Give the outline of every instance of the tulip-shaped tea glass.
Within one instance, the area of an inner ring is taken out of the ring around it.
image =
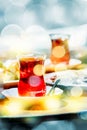
[[[46,92],[46,85],[44,79],[44,71],[45,73],[44,69],[45,71],[44,67],[44,63],[46,56],[44,54],[38,53],[30,53],[30,54],[19,56],[19,63],[20,73],[20,77],[18,85],[18,92],[20,96],[44,96]]]
[[[51,42],[52,43],[51,50],[50,58],[52,63],[55,64],[63,63],[68,64],[70,59],[69,43],[68,40],[69,42],[69,35],[65,34],[50,34]]]

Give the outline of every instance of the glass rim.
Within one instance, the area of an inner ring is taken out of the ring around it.
[[[18,59],[27,58],[31,57],[30,58],[34,57],[37,58],[41,58],[45,59],[46,58],[46,54],[41,52],[39,52],[33,51],[35,52],[24,53],[16,56],[17,58]]]
[[[55,39],[59,38],[62,39],[60,38],[65,39],[69,39],[70,38],[70,34],[60,33],[53,33],[49,34],[49,35],[51,39]]]

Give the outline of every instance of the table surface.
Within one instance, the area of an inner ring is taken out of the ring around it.
[[[83,119],[87,120],[87,91],[83,91],[83,94],[81,95],[75,96],[71,96],[69,92],[68,94],[67,92],[62,94],[61,98],[58,97],[57,101],[58,100],[60,104],[62,103],[62,105],[61,105],[57,108],[53,107],[53,109],[45,110],[34,110],[22,111],[22,113],[19,113],[15,114],[15,111],[17,106],[15,104],[14,109],[12,107],[12,113],[6,113],[6,110],[4,109],[7,109],[8,104],[5,104],[9,99],[3,95],[1,93],[0,96],[0,120],[2,120],[4,122],[8,122],[8,124],[13,123],[13,125],[15,121],[16,125],[18,122],[18,124],[22,124],[27,125],[28,123],[28,127],[29,127],[33,126],[32,127],[36,126],[42,122],[47,121],[51,121],[58,120],[56,121],[65,120],[69,120],[69,121],[73,119]],[[15,83],[12,82],[4,83],[4,89],[9,90],[11,88],[15,88],[15,87],[17,88],[18,81],[13,82]],[[12,99],[11,98],[10,103],[14,103],[14,100]],[[18,102],[18,99],[15,99],[15,102]],[[44,99],[47,100],[47,99],[48,98]]]
[[[51,119],[55,118],[61,120],[59,119],[75,118],[80,118],[80,114],[81,115],[87,112],[87,91],[82,90],[83,93],[81,95],[77,93],[79,95],[75,95],[73,96],[68,92],[61,94],[62,95],[60,99],[58,96],[57,101],[60,102],[58,103],[63,105],[59,105],[56,109],[54,105],[51,110],[50,108],[46,110],[41,109],[39,110],[31,110],[23,111],[23,113],[19,113],[15,115],[11,113],[11,114],[5,112],[4,109],[6,109],[7,104],[6,103],[7,99],[8,101],[9,99],[1,94],[0,99],[0,118],[34,118],[32,117],[36,118],[40,118],[42,120],[46,118],[47,120],[53,118]],[[4,83],[4,89],[10,90],[8,89],[12,88],[17,87],[18,81],[13,82],[15,83],[12,82]],[[45,101],[46,100],[49,98],[45,97]],[[15,99],[15,102],[19,100],[17,99]],[[10,102],[13,102],[13,98]],[[52,104],[54,102],[53,100]],[[15,108],[17,107],[15,106],[14,106]],[[52,99],[52,96],[51,97]]]
[[[70,95],[64,95],[63,93],[61,97],[52,96],[50,96],[50,99],[54,100],[50,103],[53,103],[55,105],[54,103],[55,102],[54,97],[56,97],[57,102],[58,101],[59,104],[56,108],[54,105],[54,107],[44,110],[42,109],[37,110],[36,108],[36,110],[34,109],[35,110],[30,109],[30,110],[28,109],[28,110],[24,108],[22,112],[23,113],[20,113],[14,114],[14,111],[16,108],[18,106],[14,106],[15,108],[13,111],[13,113],[5,113],[5,107],[7,111],[6,105],[7,106],[6,102],[8,101],[8,103],[11,102],[9,103],[13,102],[11,103],[20,102],[21,100],[22,99],[14,98],[16,99],[12,98],[8,98],[4,96],[1,93],[0,100],[0,118],[34,118],[32,117],[37,118],[37,117],[42,119],[47,118],[45,119],[53,118],[51,119],[55,118],[59,119],[74,118],[72,117],[79,118],[80,116],[80,114],[87,112],[87,98],[86,94],[84,95],[79,96],[75,97],[77,96],[74,97]],[[27,102],[26,99],[23,100],[27,103],[32,99],[27,99]],[[49,101],[48,97],[45,97],[45,101]],[[44,99],[40,99],[38,100],[37,98],[37,102]],[[31,100],[34,102],[35,102],[36,99]],[[23,105],[22,102],[21,104]],[[38,104],[33,104],[36,105]],[[27,106],[28,107],[28,103]],[[30,103],[29,104],[30,106]]]

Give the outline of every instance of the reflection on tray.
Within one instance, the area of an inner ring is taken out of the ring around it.
[[[21,97],[18,95],[18,91],[17,88],[11,88],[13,89],[8,89],[3,91],[2,94],[8,98],[5,100],[1,110],[2,115],[5,116],[15,116],[13,117],[18,116],[26,116],[24,115],[28,116],[43,115],[55,113],[57,110],[58,112],[58,109],[65,107],[66,103],[64,100],[63,101],[61,97],[62,91],[63,90],[60,90],[57,88],[55,93],[52,95],[49,96],[45,95],[47,96],[37,97]],[[51,87],[47,87],[47,93],[49,92],[50,88]],[[15,114],[14,112],[15,110]]]
[[[68,113],[75,113],[81,112],[87,110],[87,97],[81,97],[83,96],[77,93],[76,94],[76,89],[72,89],[75,90],[71,92],[71,95],[64,95],[62,90],[58,88],[55,89],[55,93],[54,94],[49,96],[47,95],[43,97],[38,98],[34,97],[19,97],[18,93],[17,88],[13,88],[9,89],[2,91],[2,94],[7,97],[6,100],[0,100],[0,116],[5,117],[36,117],[40,116],[41,117],[45,115],[49,115],[53,116]],[[69,70],[58,72],[47,74],[45,76],[45,81],[53,85],[56,79],[57,78],[58,80],[58,78],[61,79],[62,77],[62,81],[60,82],[64,83],[64,85],[70,84],[72,80],[69,81],[69,79],[71,76],[73,80],[78,78],[79,77],[82,79],[84,79],[86,85],[87,77],[87,69],[83,69],[85,70],[78,70],[80,71],[73,70]],[[10,83],[18,83],[18,81],[14,81],[9,82],[8,80],[8,85]],[[51,87],[47,86],[47,93],[50,91]],[[53,75],[55,78],[55,80],[53,81],[51,80],[50,79]],[[84,86],[86,90],[87,86]],[[55,74],[56,75],[58,76],[56,77]],[[51,81],[49,82],[48,82],[49,80]],[[7,85],[7,82],[5,82],[6,83]],[[84,78],[85,76],[85,80]],[[66,77],[66,81],[65,79]],[[66,82],[67,81],[69,82]]]
[[[79,97],[81,96],[76,97],[70,96],[71,97],[52,96],[43,96],[45,97],[35,98],[37,97],[32,98],[28,97],[21,97],[23,98],[14,97],[16,98],[12,97],[7,99],[2,102],[2,105],[0,101],[0,117],[7,117],[5,118],[13,117],[11,118],[20,117],[38,117],[42,118],[44,116],[49,116],[47,117],[53,116],[53,117],[63,114],[76,113],[83,112],[87,110],[87,97]]]

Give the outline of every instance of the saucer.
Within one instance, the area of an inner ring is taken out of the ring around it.
[[[69,66],[74,65],[76,65],[81,64],[81,60],[77,59],[75,59],[71,58],[69,61],[69,65],[68,63]],[[51,60],[50,59],[46,59],[45,64],[45,65],[49,65],[52,64]],[[61,65],[62,64],[67,65],[63,63],[58,64],[56,65]]]
[[[14,97],[19,98],[21,98],[21,96],[19,96],[18,92],[18,88],[9,88],[11,89],[6,89],[2,91],[2,94],[7,97],[9,98],[13,97],[14,99]],[[63,93],[63,91],[61,89],[57,88],[55,88],[54,95],[58,95]],[[49,92],[52,87],[48,86],[46,88],[46,94]],[[29,98],[30,98],[30,97],[29,96]],[[35,98],[36,98],[36,97],[35,96]]]
[[[69,64],[62,63],[56,64],[52,64],[51,60],[50,59],[46,59],[45,64],[46,72],[49,73],[51,72],[63,70],[70,69],[74,68],[81,64],[81,60],[77,59],[70,59]]]

